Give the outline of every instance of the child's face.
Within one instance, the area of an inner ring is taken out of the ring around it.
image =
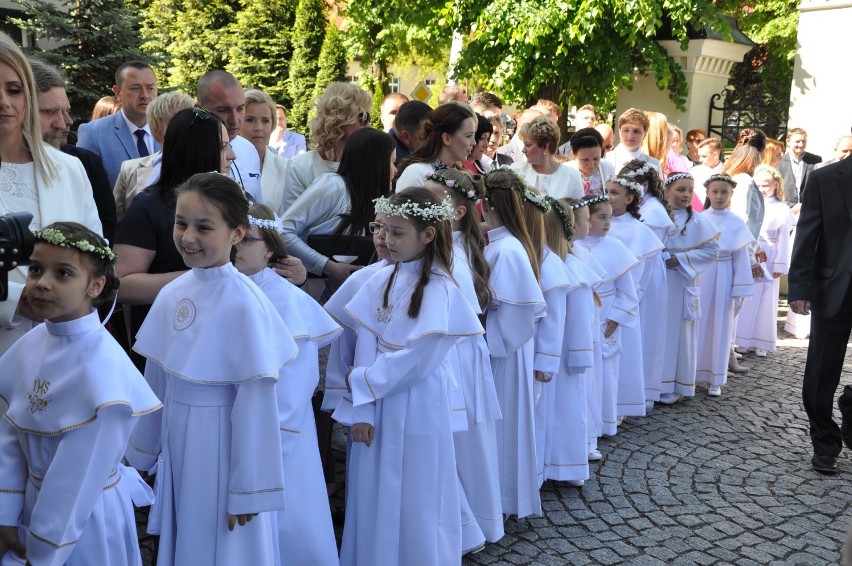
[[[242,240],[236,244],[236,252],[234,262],[237,269],[242,273],[246,275],[252,275],[264,269],[268,264],[272,254],[262,237],[259,227],[251,226]]]
[[[760,191],[765,198],[774,197],[776,194],[777,187],[775,179],[769,173],[760,173],[754,176],[754,180]]]
[[[36,315],[52,322],[64,322],[80,318],[89,314],[92,308],[92,300],[100,294],[105,283],[105,277],[91,278],[92,267],[79,250],[42,243],[36,243],[30,261],[25,290],[27,299]]]
[[[386,242],[386,237],[387,233],[385,227],[385,215],[376,215],[374,222],[371,226],[371,229],[374,246],[378,257],[382,260],[391,261],[391,257]]]
[[[666,199],[673,210],[680,210],[685,209],[690,206],[694,187],[694,181],[690,179],[680,179],[670,184],[665,190]]]
[[[711,207],[715,210],[723,210],[729,207],[732,194],[732,187],[727,182],[721,181],[713,181],[707,188],[707,197],[710,202]]]
[[[589,233],[589,223],[590,215],[588,206],[583,206],[574,210],[574,240],[584,240]]]
[[[634,201],[634,195],[626,188],[620,184],[615,182],[608,182],[606,185],[606,193],[609,197],[613,216],[621,216],[627,212],[627,206]]]
[[[418,231],[413,223],[400,216],[387,216],[384,223],[387,230],[386,235],[386,242],[392,261],[405,262],[416,260],[421,257],[426,247],[435,237],[435,228],[431,226],[422,231]]]
[[[612,207],[609,202],[605,202],[595,205],[595,210],[590,212],[588,235],[595,237],[601,237],[607,235],[611,225]]]
[[[233,229],[229,227],[218,207],[198,192],[184,192],[177,198],[173,237],[175,244],[188,268],[202,268],[219,267],[229,263],[231,248],[244,237],[246,229],[243,225]]]
[[[621,143],[630,151],[635,151],[640,149],[645,136],[645,131],[642,125],[637,123],[628,122],[619,127],[619,135]]]

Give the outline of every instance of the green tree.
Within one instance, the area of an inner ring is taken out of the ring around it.
[[[308,118],[319,68],[319,58],[326,32],[327,21],[324,0],[299,0],[292,37],[294,48],[289,70],[288,89],[291,102],[291,107],[288,117],[288,127],[306,134],[308,126]]]
[[[319,70],[314,88],[313,97],[315,99],[322,94],[328,85],[333,82],[345,81],[349,58],[338,29],[333,25],[329,25],[327,29],[326,34],[321,50],[319,60]]]
[[[286,88],[286,79],[293,50],[291,39],[291,31],[295,18],[297,0],[242,0],[240,4],[241,8],[229,30],[231,41],[229,51],[229,62],[226,69],[239,79],[244,87],[260,88],[277,101],[289,105]]]
[[[683,106],[687,93],[685,78],[679,66],[656,41],[657,34],[664,28],[671,31],[672,37],[684,43],[700,24],[728,34],[729,28],[721,12],[711,0],[679,0],[623,2],[598,0],[497,0],[487,3],[479,3],[472,0],[450,0],[434,22],[435,34],[446,35],[446,27],[462,31],[466,40],[456,70],[458,76],[470,78],[485,88],[499,92],[510,102],[527,102],[538,97],[550,98],[565,106],[571,103],[604,103],[614,100],[614,92],[620,87],[630,87],[635,68],[641,73],[654,72],[658,88],[667,90],[673,102]]]
[[[149,0],[142,26],[142,34],[146,39],[143,48],[151,53],[161,55],[165,62],[158,68],[161,84],[195,95],[198,78],[208,70],[225,67],[228,61],[228,52],[230,41],[228,30],[235,19],[235,14],[239,8],[239,0]]]
[[[67,76],[67,90],[72,109],[72,116],[76,118],[87,116],[98,99],[111,93],[116,69],[125,61],[151,59],[140,50],[139,17],[120,0],[72,0],[59,4],[43,0],[15,0],[22,6],[25,16],[21,18],[8,18],[10,23],[36,35],[40,41],[53,40],[61,43],[57,48],[47,51],[31,49],[28,54],[63,68]]]

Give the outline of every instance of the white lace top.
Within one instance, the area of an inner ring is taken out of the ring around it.
[[[41,230],[41,224],[35,176],[35,167],[33,162],[21,164],[3,162],[0,166],[0,214],[24,211],[31,213],[33,218],[30,228],[34,230]]]

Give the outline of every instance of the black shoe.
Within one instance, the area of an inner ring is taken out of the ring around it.
[[[846,385],[841,395],[838,399],[837,404],[842,416],[841,431],[843,442],[848,449],[852,450],[852,386]]]
[[[838,468],[837,457],[824,454],[815,454],[811,460],[813,469],[818,472],[828,474],[833,474],[838,472]]]

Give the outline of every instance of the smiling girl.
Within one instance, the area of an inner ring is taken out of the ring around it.
[[[249,224],[247,199],[237,183],[219,172],[195,174],[177,189],[173,240],[189,271],[162,288],[138,334],[134,350],[146,358],[145,378],[164,401],[163,415],[144,418],[135,432],[127,456],[134,468],[156,472],[156,502],[149,515],[148,532],[160,535],[158,564],[277,563],[273,512],[285,508],[281,445],[276,387],[280,369],[295,359],[298,349],[286,325],[261,290],[230,263],[231,249],[243,239]]]

